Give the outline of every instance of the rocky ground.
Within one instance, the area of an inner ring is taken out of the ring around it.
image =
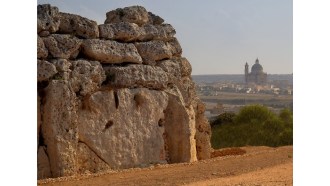
[[[210,159],[192,163],[185,163],[166,165],[157,165],[146,168],[137,168],[118,171],[111,171],[95,174],[88,174],[70,177],[66,177],[51,179],[38,180],[38,185],[59,185],[63,186],[82,185],[155,185],[293,185],[293,146],[285,146],[276,148],[264,147],[244,147],[239,149],[227,149],[223,152],[216,152],[217,157]]]

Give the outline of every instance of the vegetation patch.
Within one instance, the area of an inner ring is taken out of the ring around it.
[[[278,115],[270,111],[267,107],[259,105],[250,105],[242,108],[238,114],[234,116],[231,120],[227,120],[224,123],[223,120],[219,119],[222,116],[218,116],[218,120],[212,121],[212,132],[211,143],[213,148],[216,149],[229,147],[256,146],[268,146],[275,147],[293,144],[293,114],[291,110],[285,109],[281,110],[280,114]]]

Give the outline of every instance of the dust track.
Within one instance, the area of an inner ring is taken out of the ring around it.
[[[38,180],[38,185],[70,186],[79,185],[85,186],[90,185],[112,185],[185,185],[259,185],[293,185],[292,175],[293,155],[293,146],[285,146],[276,148],[264,147],[243,147],[242,149],[246,150],[246,154],[229,156],[218,157],[207,160],[191,163],[186,163],[154,166],[149,168],[137,168],[119,171],[77,176],[52,179]]]

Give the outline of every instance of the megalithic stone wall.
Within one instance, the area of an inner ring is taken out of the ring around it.
[[[117,169],[146,166],[156,163],[192,162],[198,159],[208,159],[212,150],[210,144],[210,126],[204,115],[204,107],[202,103],[196,96],[193,82],[191,78],[191,66],[187,59],[181,56],[182,50],[178,41],[175,37],[175,29],[169,24],[164,23],[163,19],[140,6],[133,6],[111,11],[106,14],[105,24],[98,25],[95,21],[77,15],[60,12],[57,7],[46,4],[37,6],[37,24],[38,38],[37,45],[38,117],[38,179],[53,177],[67,176],[89,172],[96,172],[109,169]]]

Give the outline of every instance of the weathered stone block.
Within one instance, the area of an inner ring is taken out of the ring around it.
[[[51,63],[47,61],[41,60],[37,60],[37,81],[46,81],[50,78],[57,73],[56,67]]]
[[[84,41],[83,46],[83,53],[90,58],[94,60],[97,60],[103,63],[121,63],[125,62],[134,63],[142,63],[142,59],[137,50],[134,44],[128,43],[127,44],[121,43],[114,41],[104,40],[92,39],[88,39]]]
[[[167,87],[168,79],[166,72],[163,71],[160,67],[143,65],[127,65],[129,66],[121,67],[104,67],[105,72],[107,77],[106,83],[111,86],[116,87],[125,87],[129,88],[142,87],[153,89],[164,89]]]
[[[62,13],[61,11],[60,16],[60,20],[59,31],[60,33],[71,34],[84,38],[98,38],[99,36],[99,32],[97,23],[95,21],[85,18],[81,16],[67,13]]]
[[[79,53],[79,51],[82,41],[79,39],[71,35],[53,34],[43,39],[46,46],[50,54],[53,58],[57,58],[72,59],[76,58]]]
[[[140,89],[122,89],[107,91],[102,91],[96,92],[86,99],[84,104],[86,109],[79,110],[78,124],[79,140],[83,142],[108,164],[112,169],[127,168],[156,163],[166,163],[163,135],[164,133],[164,127],[159,125],[160,121],[164,120],[164,111],[167,106],[168,99],[166,94],[161,91],[150,90],[144,88]],[[139,96],[139,101],[136,100]]]
[[[60,21],[59,11],[57,7],[54,7],[49,4],[45,4],[41,5],[38,5],[37,8],[37,31],[38,33],[42,31],[48,31],[52,33],[56,32],[57,31],[59,27]]]
[[[48,54],[48,51],[44,44],[44,43],[41,37],[38,36],[37,39],[37,57],[38,59],[42,58],[43,59],[47,58]]]
[[[149,21],[149,17],[148,13],[144,7],[138,6],[132,6],[128,7],[122,8],[117,8],[117,9],[106,13],[106,17],[107,17],[104,23],[106,24],[110,23],[127,22],[131,23],[135,23],[140,26],[145,24]]]

